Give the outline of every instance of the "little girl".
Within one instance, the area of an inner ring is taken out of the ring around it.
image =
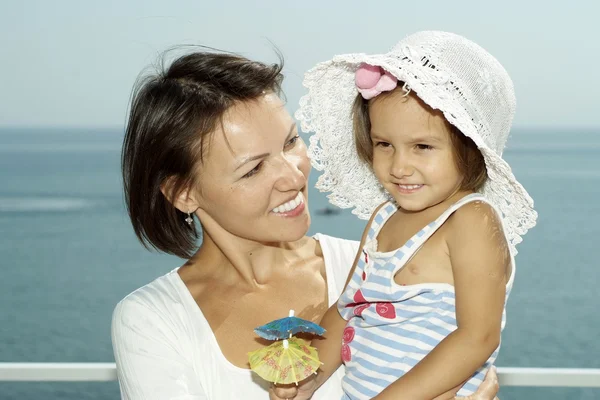
[[[500,333],[505,324],[505,303],[514,282],[516,245],[537,220],[532,200],[501,157],[516,108],[512,81],[498,61],[476,44],[457,35],[443,32],[420,32],[402,39],[389,53],[376,55],[354,54],[338,56],[309,70],[304,81],[310,92],[303,98],[297,115],[304,131],[312,131],[310,151],[315,168],[324,171],[316,187],[330,193],[329,201],[364,218],[372,215],[362,238],[361,247],[343,295],[323,318],[322,325],[327,329],[326,340],[313,340],[325,365],[315,380],[305,383],[304,389],[321,384],[343,362],[347,369],[343,381],[344,399],[391,399],[428,400],[473,394],[499,353]]]

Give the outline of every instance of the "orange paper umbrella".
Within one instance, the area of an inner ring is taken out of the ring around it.
[[[250,365],[252,370],[265,380],[279,384],[288,384],[294,382],[296,384],[316,372],[321,364],[318,357],[317,350],[309,345],[304,339],[293,337],[288,339],[277,341],[267,347],[248,353]]]

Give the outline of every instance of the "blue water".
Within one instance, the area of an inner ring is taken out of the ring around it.
[[[122,135],[118,130],[72,129],[46,129],[40,130],[0,129],[0,362],[113,362],[110,340],[110,319],[113,306],[127,293],[182,263],[178,258],[147,252],[136,240],[129,226],[120,191],[119,152]],[[540,216],[538,224],[519,247],[516,282],[508,306],[508,320],[498,366],[600,368],[598,334],[600,330],[599,302],[596,293],[600,272],[597,256],[600,234],[600,131],[521,131],[515,130],[505,154],[515,173],[535,200]],[[0,399],[118,399],[118,383],[0,383]],[[332,216],[320,216],[313,212],[327,204],[326,197],[313,190],[310,197],[313,220],[312,230],[358,240],[364,223],[347,212]],[[574,399],[600,399],[600,389],[505,388],[500,391],[501,399],[553,400]],[[318,175],[315,171],[310,179],[313,183]]]

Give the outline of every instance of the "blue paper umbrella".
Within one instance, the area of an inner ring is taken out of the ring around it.
[[[256,328],[253,330],[261,337],[270,340],[276,340],[289,338],[290,336],[300,332],[310,333],[321,336],[325,333],[325,329],[318,325],[310,321],[299,318],[294,316],[294,310],[290,310],[289,317],[278,319]]]

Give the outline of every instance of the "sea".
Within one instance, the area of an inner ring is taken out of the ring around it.
[[[120,153],[123,131],[118,128],[1,128],[0,133],[0,362],[114,362],[110,338],[111,313],[116,303],[128,293],[181,264],[181,259],[146,250],[135,238],[124,207],[120,175]],[[600,368],[600,262],[600,129],[536,129],[513,129],[505,155],[515,174],[533,197],[539,216],[538,224],[525,237],[518,250],[515,284],[507,306],[507,324],[497,365],[504,367]],[[114,382],[37,382],[0,382],[0,400],[52,400],[119,399],[118,383]],[[313,221],[310,233],[320,232],[351,239],[359,239],[365,224],[347,210],[337,213],[317,213],[329,206],[326,196],[312,188],[319,173],[313,170],[309,198]],[[600,399],[600,389],[570,388],[533,388],[501,387],[500,400],[583,400]]]

